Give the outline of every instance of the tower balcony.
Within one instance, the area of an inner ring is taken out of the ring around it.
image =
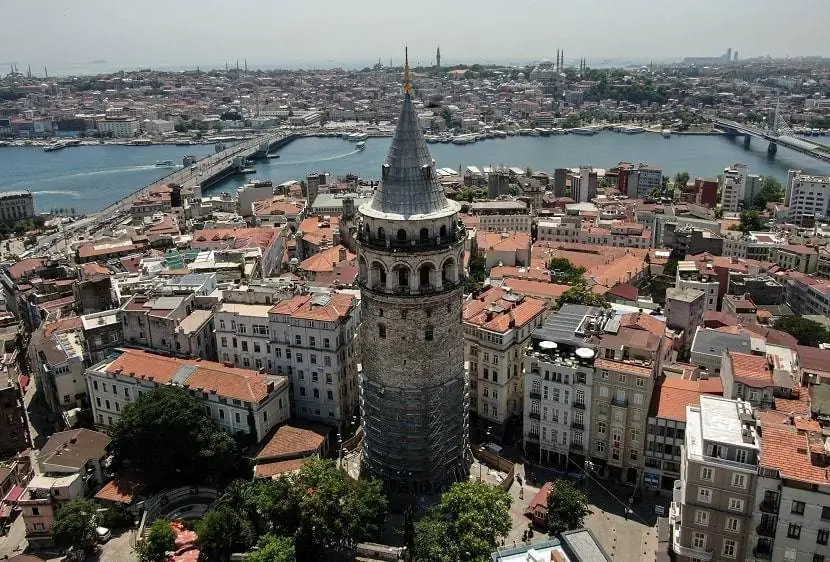
[[[364,229],[357,231],[356,240],[360,246],[381,251],[390,251],[398,253],[412,253],[441,251],[463,242],[466,238],[466,228],[462,225],[457,225],[453,230],[441,235],[432,237],[427,235],[412,239],[405,237],[398,238],[385,236],[381,237]]]

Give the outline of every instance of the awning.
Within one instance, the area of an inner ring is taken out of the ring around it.
[[[17,486],[13,486],[6,496],[3,501],[7,503],[15,503],[20,497],[24,493],[24,488]]]
[[[18,381],[21,388],[25,391],[27,388],[29,384],[29,376],[25,375],[20,375]]]

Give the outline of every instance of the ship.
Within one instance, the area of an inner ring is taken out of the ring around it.
[[[357,132],[359,133],[353,133],[349,135],[348,135],[347,139],[351,142],[359,142],[364,141],[368,139],[368,135],[369,134]]]
[[[356,145],[357,150],[364,150],[366,146],[366,141],[358,141]]]
[[[43,152],[47,152],[60,150],[67,147],[69,145],[63,141],[57,141],[43,146]]]

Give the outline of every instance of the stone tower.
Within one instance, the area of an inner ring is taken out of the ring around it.
[[[405,68],[404,99],[389,153],[382,167],[382,181],[372,201],[359,206],[360,222],[357,237],[359,272],[362,300],[363,355],[360,382],[360,401],[364,432],[364,469],[384,480],[389,490],[406,494],[428,494],[440,491],[468,475],[470,460],[468,437],[468,390],[463,367],[462,298],[464,229],[457,216],[461,205],[445,197],[418,123],[412,101],[408,62]]]

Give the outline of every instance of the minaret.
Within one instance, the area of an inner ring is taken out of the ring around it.
[[[359,206],[360,223],[356,237],[361,295],[363,349],[360,382],[360,403],[364,433],[363,470],[384,480],[387,489],[404,494],[433,494],[467,478],[471,459],[468,438],[468,386],[464,372],[462,316],[464,229],[459,220],[460,204],[446,198],[421,131],[413,102],[407,53],[403,81],[404,99],[388,155],[381,169],[381,182],[371,202]]]
[[[441,57],[440,44],[437,48],[436,55],[436,67],[440,69],[441,65]]]

